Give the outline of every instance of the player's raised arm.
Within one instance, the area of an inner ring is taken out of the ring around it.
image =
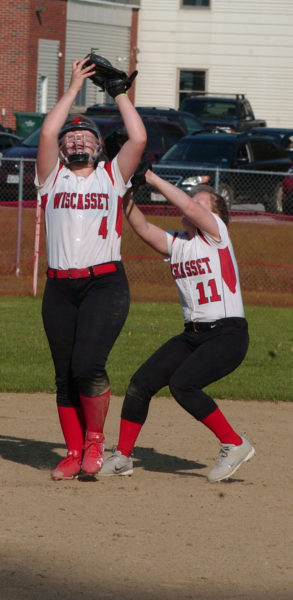
[[[125,182],[127,182],[138,166],[145,148],[147,137],[146,131],[142,119],[129,99],[126,94],[123,93],[114,98],[119,109],[124,122],[128,138],[128,139],[124,144],[118,154],[118,163],[120,171]]]
[[[202,193],[197,194],[192,198],[186,193],[167,181],[157,175],[149,169],[145,173],[146,182],[159,191],[172,205],[177,207],[190,223],[209,234],[217,240],[220,240],[218,225],[216,220],[212,213],[212,207],[210,203],[210,194]]]
[[[59,152],[58,137],[59,132],[65,121],[75,100],[77,93],[81,90],[84,80],[92,75],[94,71],[92,65],[85,67],[86,59],[82,60],[75,60],[72,65],[72,74],[69,87],[57,103],[45,118],[41,130],[37,158],[37,170],[39,183],[42,184],[55,167],[58,157]]]
[[[142,120],[127,95],[128,90],[131,86],[137,74],[136,70],[129,76],[124,72],[114,67],[108,60],[101,56],[93,53],[89,55],[87,64],[92,64],[95,69],[95,74],[91,78],[94,84],[107,91],[110,96],[114,99],[122,117],[128,137],[118,154],[118,165],[124,181],[126,183],[136,170],[139,163],[147,141],[147,134]]]
[[[130,188],[124,198],[124,211],[127,219],[134,231],[149,245],[155,250],[164,255],[168,254],[166,234],[164,230],[149,222],[147,220],[142,212],[135,204],[132,197],[132,191]]]

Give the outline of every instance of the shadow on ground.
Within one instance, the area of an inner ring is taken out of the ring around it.
[[[65,445],[18,437],[0,435],[0,456],[5,460],[29,466],[36,469],[40,469],[49,470],[55,467],[60,460],[59,450],[66,450]],[[139,467],[145,470],[154,472],[173,473],[184,475],[197,475],[194,473],[190,473],[187,471],[204,469],[207,465],[176,456],[157,452],[154,448],[144,448],[139,446],[135,448],[134,457],[134,461],[135,467]]]

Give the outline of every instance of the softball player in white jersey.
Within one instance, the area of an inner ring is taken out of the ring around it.
[[[109,404],[110,384],[105,367],[108,355],[123,326],[129,310],[129,289],[120,254],[122,215],[122,198],[130,184],[129,179],[137,167],[146,144],[146,132],[140,117],[124,92],[115,97],[129,137],[116,156],[111,162],[97,162],[103,146],[100,134],[94,122],[82,115],[66,120],[72,105],[85,80],[95,72],[92,66],[85,67],[86,59],[73,62],[71,82],[68,89],[44,120],[41,132],[37,160],[36,184],[40,193],[45,214],[46,239],[48,262],[48,276],[44,293],[42,309],[43,320],[55,367],[58,415],[68,451],[66,456],[51,473],[53,480],[71,479],[82,472],[93,477],[103,463],[104,438],[103,430]]]
[[[131,474],[133,470],[131,453],[142,426],[146,419],[151,398],[167,384],[177,402],[195,418],[203,423],[217,436],[221,443],[220,455],[208,476],[210,483],[231,477],[241,464],[253,456],[254,449],[245,437],[238,435],[226,419],[213,399],[203,391],[204,387],[233,371],[244,359],[249,343],[247,322],[244,313],[237,266],[227,228],[228,212],[223,199],[215,193],[213,189],[206,186],[192,198],[148,169],[145,180],[154,187],[174,205],[182,211],[184,231],[179,233],[167,232],[148,222],[130,198],[126,206],[126,213],[130,224],[142,239],[161,254],[170,258],[171,272],[177,286],[184,319],[184,331],[168,341],[153,354],[137,371],[131,379],[122,408],[119,439],[116,452],[105,461],[100,475]]]

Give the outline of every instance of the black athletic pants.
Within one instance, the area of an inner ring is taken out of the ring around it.
[[[201,389],[232,372],[242,361],[246,354],[249,342],[247,321],[243,318],[231,318],[221,320],[221,324],[205,332],[198,332],[185,329],[183,333],[172,338],[157,350],[136,372],[131,379],[124,401],[121,414],[122,418],[141,424],[145,422],[148,412],[150,400],[164,386],[168,385],[173,396],[181,406],[198,420],[202,420],[217,409],[217,403]]]
[[[104,393],[109,387],[109,382],[105,367],[109,353],[123,326],[128,314],[130,301],[128,282],[121,262],[115,262],[118,271],[91,278],[75,279],[47,279],[43,298],[42,311],[43,322],[55,367],[57,392],[57,404],[64,406],[71,406],[79,404],[79,393],[90,398]]]

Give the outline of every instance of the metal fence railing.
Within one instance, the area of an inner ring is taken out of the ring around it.
[[[224,197],[229,208],[241,205],[261,205],[261,209],[271,213],[293,214],[293,172],[255,171],[244,169],[207,168],[176,166],[177,167],[159,164],[152,166],[158,175],[186,191],[193,189],[200,178],[205,178],[205,182],[214,187],[216,191]],[[152,191],[151,187],[147,185],[138,189],[135,199],[138,204],[149,204],[154,201],[163,204],[167,201],[159,194]]]
[[[236,177],[238,188],[243,190],[241,203],[238,192],[234,194],[230,212],[230,233],[239,267],[244,302],[293,306],[293,208],[288,199],[293,200],[293,174],[237,172],[233,173],[223,169],[215,169],[214,185],[220,191],[227,173]],[[36,212],[37,197],[34,185],[35,160],[3,159],[0,168],[0,294],[21,294],[42,293],[46,277],[46,258],[43,217],[40,211]],[[170,274],[169,264],[165,262],[132,231],[126,220],[124,220],[122,242],[122,256],[130,283],[132,299],[140,301],[177,301],[177,293]],[[145,186],[139,189],[140,195],[137,200],[148,219],[165,229],[176,230],[181,228],[180,214],[162,198],[157,201],[151,200],[152,190]],[[267,212],[256,191],[256,176],[261,178],[260,189],[273,188],[272,182],[275,175],[281,178],[282,198],[286,197],[288,201],[286,210],[281,206]],[[182,178],[182,173],[177,169],[173,176]],[[38,273],[34,268],[38,264]]]
[[[218,167],[205,169],[197,167],[187,168],[183,166],[169,167],[158,164],[154,165],[154,169],[159,175],[180,187],[188,190],[196,178],[204,176],[209,179],[208,183],[214,187],[225,199],[230,209],[237,205],[257,205],[256,207],[267,212],[280,214],[293,215],[293,170],[288,172],[262,171],[254,171],[247,169],[227,169]],[[35,170],[35,158],[8,158],[0,156],[0,203],[23,200],[24,202],[36,200],[36,192],[34,184]],[[137,204],[151,205],[155,202],[163,207],[167,204],[165,199],[153,191],[149,185],[140,187],[136,195]]]

